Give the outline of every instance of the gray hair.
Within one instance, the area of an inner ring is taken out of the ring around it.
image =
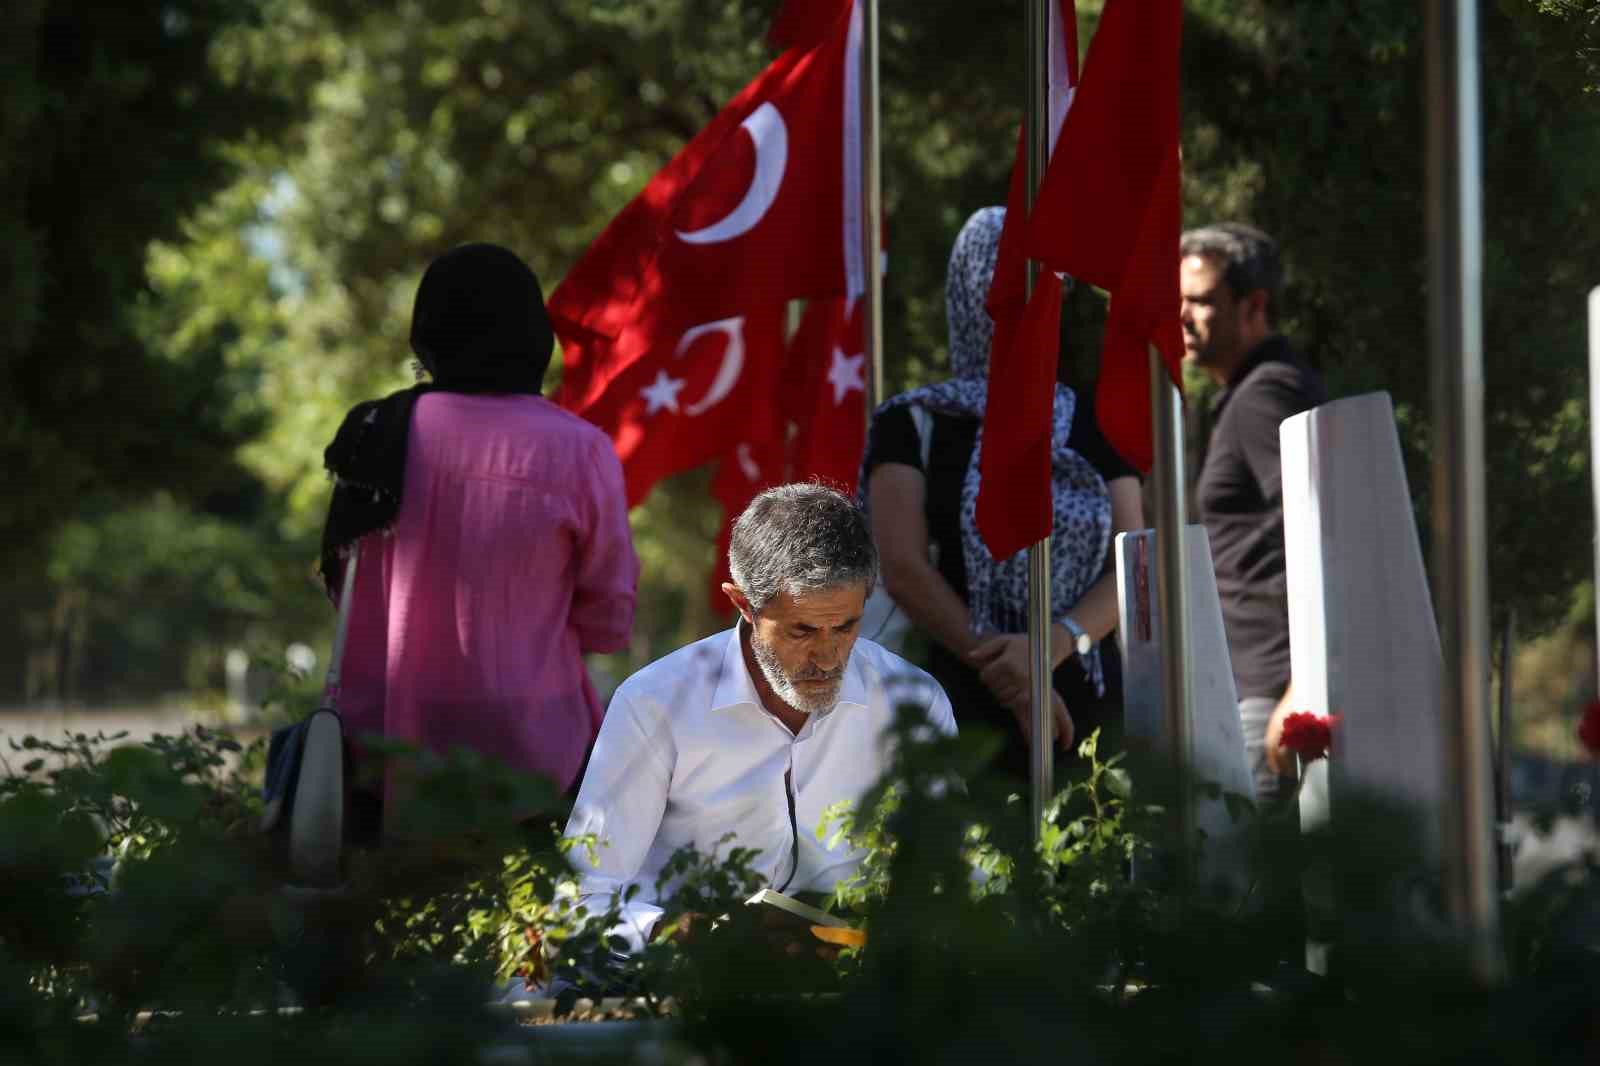
[[[1220,223],[1189,230],[1181,235],[1180,257],[1198,256],[1213,260],[1221,265],[1224,279],[1234,299],[1240,299],[1257,290],[1264,290],[1267,294],[1266,314],[1269,323],[1275,324],[1284,281],[1284,273],[1277,244],[1269,235],[1257,228],[1243,223]]]
[[[774,487],[759,494],[740,515],[732,528],[728,559],[731,576],[757,613],[781,591],[794,596],[854,584],[864,584],[869,596],[877,578],[877,554],[862,510],[840,492],[819,483],[797,483]]]

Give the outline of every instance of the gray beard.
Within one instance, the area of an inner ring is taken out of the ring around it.
[[[752,628],[750,632],[750,642],[753,655],[765,679],[774,692],[782,701],[795,710],[807,715],[823,713],[829,710],[837,703],[843,680],[843,667],[840,671],[838,679],[825,691],[809,695],[799,690],[786,674],[776,655],[761,640]]]

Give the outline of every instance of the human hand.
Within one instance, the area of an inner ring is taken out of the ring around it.
[[[809,925],[798,924],[792,915],[769,908],[761,908],[765,913],[758,915],[758,925],[767,944],[776,952],[789,957],[799,957],[810,953],[825,961],[835,961],[842,949],[836,944],[822,941],[812,933]]]
[[[968,658],[979,671],[980,678],[999,702],[1008,706],[1027,701],[1029,689],[1029,638],[1027,634],[1005,634],[988,638],[968,653]]]
[[[1075,738],[1075,724],[1059,693],[1051,689],[1052,730],[1054,740],[1063,750],[1070,751]],[[1021,700],[1007,705],[1012,712],[1026,741],[1031,744],[1032,722],[1030,701],[1025,694]]]
[[[1297,772],[1296,754],[1281,747],[1284,725],[1291,711],[1293,689],[1292,680],[1269,719],[1265,736],[1265,755],[1269,770],[1280,776],[1294,776]]]
[[[652,931],[651,939],[656,941],[667,940],[676,944],[686,944],[696,936],[698,928],[706,922],[706,916],[699,912],[684,912],[669,920],[664,918],[658,922]]]
[[[1273,712],[1268,723],[1265,736],[1265,755],[1269,770],[1281,777],[1297,775],[1297,759],[1294,752],[1282,746],[1284,726],[1286,720],[1291,712],[1287,705],[1281,704]]]

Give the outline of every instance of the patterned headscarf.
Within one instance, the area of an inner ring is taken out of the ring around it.
[[[1005,218],[1005,208],[988,206],[972,215],[958,234],[949,261],[946,288],[950,356],[955,378],[894,396],[880,407],[878,413],[894,407],[915,405],[937,413],[982,420],[986,406],[989,357],[994,327],[985,305]],[[1102,573],[1111,537],[1111,505],[1105,481],[1085,458],[1068,446],[1077,397],[1069,387],[1057,383],[1052,424],[1052,479],[1054,522],[1051,544],[1051,618],[1058,621],[1067,615]],[[979,535],[975,517],[983,434],[981,425],[962,488],[960,526],[972,625],[976,633],[1018,633],[1028,629],[1029,548],[1001,561],[995,560]],[[1101,693],[1104,682],[1097,648],[1081,664]]]

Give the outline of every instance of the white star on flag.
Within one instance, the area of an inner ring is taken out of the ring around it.
[[[659,370],[654,382],[640,391],[646,402],[645,415],[652,415],[664,409],[677,413],[679,409],[677,395],[686,386],[686,379],[671,378],[665,370]]]
[[[840,349],[834,348],[832,355],[832,360],[827,378],[834,390],[834,401],[836,406],[841,404],[850,391],[855,390],[865,392],[864,371],[864,353],[848,357]]]

